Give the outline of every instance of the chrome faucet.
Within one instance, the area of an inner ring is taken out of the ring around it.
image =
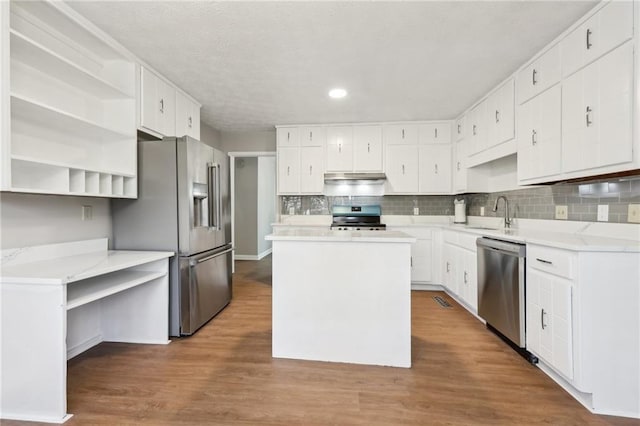
[[[504,224],[505,228],[510,228],[512,220],[509,216],[509,207],[508,200],[505,195],[500,195],[496,200],[495,204],[493,208],[493,212],[496,212],[498,208],[498,203],[500,199],[504,199],[505,209]]]

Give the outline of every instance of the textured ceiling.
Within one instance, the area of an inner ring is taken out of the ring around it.
[[[202,121],[218,129],[227,131],[267,129],[279,124],[444,119],[454,118],[590,9],[596,2],[558,1],[392,2],[149,2],[122,1],[118,2],[75,2],[70,5],[202,103]],[[327,98],[328,89],[342,86],[350,92],[347,98],[337,101]]]

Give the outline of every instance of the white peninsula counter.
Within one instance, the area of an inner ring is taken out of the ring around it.
[[[1,341],[0,366],[0,418],[60,423],[68,419],[66,399],[67,360],[103,341],[156,344],[168,344],[168,258],[174,256],[172,252],[126,251],[107,251],[107,238],[84,241],[2,250],[0,285],[0,337]]]
[[[411,244],[417,240],[402,232],[388,231],[333,231],[326,229],[275,229],[274,233],[265,237],[273,243],[273,319],[272,352],[273,357],[404,367],[411,367]]]

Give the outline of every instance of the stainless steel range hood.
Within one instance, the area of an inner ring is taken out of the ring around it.
[[[324,173],[324,179],[325,183],[342,184],[382,184],[386,179],[386,175],[383,173],[374,173],[352,172],[340,172],[338,173]]]

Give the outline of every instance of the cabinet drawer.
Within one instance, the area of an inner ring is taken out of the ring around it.
[[[450,231],[444,231],[443,234],[443,239],[445,243],[456,245],[458,244],[458,235],[460,235],[456,232]]]
[[[566,278],[573,279],[575,274],[576,257],[574,253],[564,250],[546,247],[527,245],[527,261],[531,268],[543,271]]]
[[[460,233],[458,237],[458,245],[466,249],[476,252],[477,248],[476,247],[476,241],[480,236],[474,234]]]

